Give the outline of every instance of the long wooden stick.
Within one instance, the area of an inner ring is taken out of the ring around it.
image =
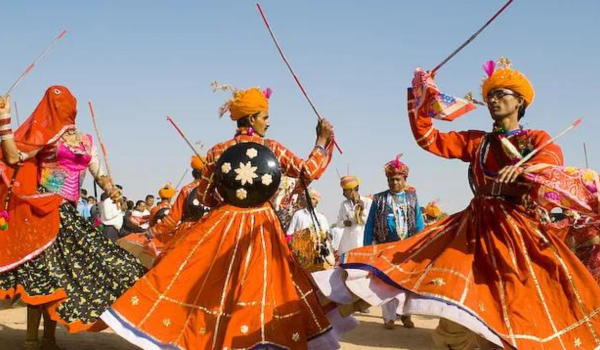
[[[477,31],[446,58],[439,64],[433,69],[432,69],[430,75],[434,76],[438,70],[457,54],[472,41],[488,26],[511,4],[514,0],[508,0],[506,4],[503,6]]]
[[[12,92],[28,74],[32,71],[34,67],[48,52],[52,47],[68,32],[64,29],[43,52],[37,58],[34,62],[30,64],[27,68],[21,75],[12,85],[8,90],[5,95],[6,96],[10,95]]]
[[[586,143],[584,141],[583,145],[585,161],[586,168],[589,169],[589,167],[587,151]]]
[[[20,126],[20,120],[19,116],[18,109],[16,101],[14,102],[15,114],[17,121],[17,125]]]
[[[186,168],[183,174],[180,179],[175,188],[176,188],[176,191],[179,191],[180,186],[183,181],[189,170],[190,169]]]
[[[582,123],[582,118],[579,118],[565,129],[561,132],[535,149],[523,158],[517,163],[516,162],[515,167],[519,167],[520,166],[529,160],[536,154],[541,151],[541,150],[555,141],[573,129],[577,126]]]
[[[340,179],[342,178],[342,176],[339,171],[336,165],[335,170],[337,174]]]
[[[106,168],[107,170],[108,176],[111,181],[111,182],[114,186],[114,179],[112,175],[111,169],[108,162],[107,152],[100,133],[94,111],[93,106],[91,101],[88,102],[88,103],[91,114],[92,119],[94,128],[98,139],[98,141],[101,147],[101,150]]]
[[[197,157],[204,163],[205,163],[202,159],[201,155],[199,153],[196,149],[188,139],[170,116],[167,116],[167,121],[169,121],[184,140],[192,150]]]
[[[256,5],[261,16],[265,24],[276,47],[280,55],[301,91],[316,115],[319,120],[323,119],[322,118],[311,99],[308,95],[299,79],[292,68],[276,38],[274,33],[264,12],[260,4],[257,1]],[[337,150],[343,155],[343,152],[335,140],[333,139],[334,144]]]

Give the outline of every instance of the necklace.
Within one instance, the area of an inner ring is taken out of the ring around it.
[[[234,136],[244,135],[253,136],[254,134],[254,130],[251,126],[249,127],[239,127],[236,131],[235,135]]]
[[[508,157],[510,161],[509,164],[515,164],[533,149],[529,139],[529,130],[525,129],[520,124],[518,129],[508,131],[494,123],[493,128],[492,137],[497,137],[500,142],[502,152]],[[485,169],[485,163],[488,158],[490,147],[494,147],[490,143],[490,139],[486,138],[483,145],[482,150],[479,155],[479,160],[480,166],[484,174],[490,177],[497,177],[498,173]],[[516,140],[516,146],[510,141],[512,140]]]
[[[84,145],[86,150],[82,151],[81,146],[83,142],[81,135],[76,129],[70,129],[64,133],[61,139],[63,143],[69,150],[75,154],[81,154],[86,153],[87,149],[87,145]]]
[[[396,233],[398,237],[402,240],[402,239],[406,238],[408,231],[408,225],[407,218],[408,206],[407,201],[402,199],[402,197],[398,197],[397,198],[395,194],[391,194],[392,198],[391,203],[394,220],[396,227]],[[402,223],[400,222],[399,215],[403,216],[402,217]]]

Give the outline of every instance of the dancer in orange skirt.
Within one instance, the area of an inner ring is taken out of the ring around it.
[[[303,176],[307,183],[322,176],[332,157],[332,126],[324,120],[318,123],[316,145],[306,160],[300,159],[276,141],[263,138],[269,126],[268,113],[270,89],[266,92],[254,88],[244,91],[235,91],[234,96],[222,110],[227,109],[238,126],[235,136],[209,150],[198,188],[198,198],[202,204],[214,208],[180,238],[177,245],[142,279],[102,315],[102,319],[121,336],[144,349],[247,349],[270,348],[275,349],[338,348],[337,336],[320,304],[310,277],[295,260],[287,247],[284,233],[268,200],[276,191],[282,174],[293,177]],[[337,316],[337,310],[332,310],[332,316]]]
[[[182,187],[177,197],[168,214],[158,223],[149,230],[150,235],[155,237],[164,244],[168,244],[176,237],[179,232],[185,231],[191,227],[208,211],[207,207],[203,206],[197,198],[197,188],[200,182],[203,170],[206,160],[205,156],[201,158],[194,155],[191,159],[192,174],[194,178],[192,182]]]
[[[508,349],[596,349],[600,347],[600,289],[590,274],[562,240],[542,225],[535,213],[538,204],[529,200],[529,188],[516,181],[525,169],[539,163],[562,165],[563,159],[560,147],[554,143],[544,148],[521,167],[514,166],[520,159],[551,138],[545,131],[522,129],[518,123],[535,97],[533,87],[523,74],[511,68],[504,59],[504,67],[496,68],[493,62],[486,65],[488,75],[483,84],[483,95],[494,123],[494,132],[472,131],[442,133],[434,128],[431,119],[438,112],[428,108],[426,84],[437,88],[427,71],[417,70],[408,102],[409,118],[414,136],[420,147],[434,154],[470,163],[470,179],[476,195],[466,209],[428,227],[422,233],[403,241],[356,249],[348,253],[347,263],[335,272],[324,271],[312,274],[329,299],[340,302],[353,302],[357,297],[372,305],[380,305],[392,299],[399,299],[398,314],[420,314],[442,318],[435,336],[436,343],[452,349],[486,349],[502,347]],[[447,95],[438,101],[454,103],[459,101]]]
[[[135,258],[115,245],[75,210],[84,176],[88,169],[103,190],[117,203],[121,198],[120,192],[102,172],[101,165],[91,136],[79,132],[76,127],[77,100],[65,86],[53,86],[48,89],[32,115],[13,133],[10,126],[10,96],[0,98],[0,134],[2,154],[0,158],[0,196],[4,205],[1,220],[8,220],[8,226],[0,225],[0,299],[20,297],[29,306],[25,349],[58,350],[55,339],[56,320],[72,332],[107,328],[98,317],[146,271]],[[42,311],[44,315],[44,335],[40,344],[38,332]]]

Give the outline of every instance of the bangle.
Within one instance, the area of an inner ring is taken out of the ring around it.
[[[13,133],[11,126],[10,114],[5,113],[0,115],[0,137],[2,140],[6,140],[14,138]]]

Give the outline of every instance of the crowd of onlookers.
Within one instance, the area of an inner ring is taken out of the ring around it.
[[[99,228],[103,232],[105,236],[115,241],[119,238],[124,237],[132,233],[144,232],[148,229],[151,210],[155,205],[155,197],[150,194],[146,196],[144,200],[139,200],[135,202],[124,196],[118,206],[106,193],[102,193],[99,200],[94,196],[88,194],[87,190],[82,189],[77,207],[78,212],[85,218],[89,220],[92,225]],[[116,185],[121,190],[122,186]]]

